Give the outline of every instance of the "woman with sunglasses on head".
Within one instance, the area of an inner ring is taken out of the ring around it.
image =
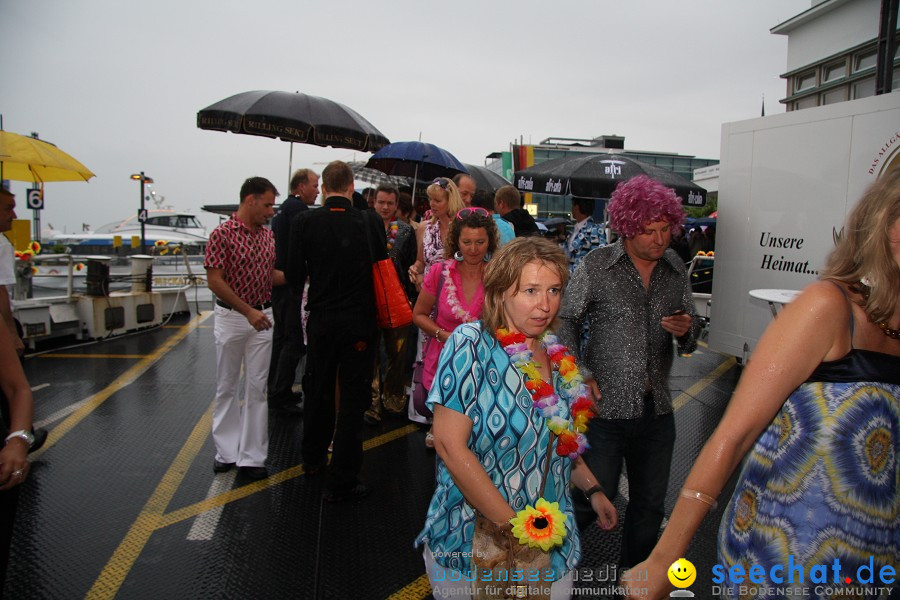
[[[484,292],[482,277],[485,265],[498,247],[498,232],[488,212],[482,208],[466,208],[457,213],[450,226],[444,250],[444,261],[435,265],[426,276],[413,311],[413,321],[427,339],[422,355],[423,365],[423,384],[426,390],[430,389],[437,366],[438,358],[446,340],[457,326],[480,319],[483,304]],[[426,447],[433,448],[433,436],[430,430],[426,436]]]
[[[448,230],[453,218],[464,206],[457,187],[449,178],[438,177],[426,188],[426,193],[429,199],[430,213],[416,231],[417,241],[417,260],[409,269],[410,280],[419,290],[430,266],[443,259],[444,253],[444,248]]]

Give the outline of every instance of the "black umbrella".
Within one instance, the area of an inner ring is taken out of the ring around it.
[[[496,192],[499,188],[511,184],[505,178],[485,167],[464,163],[462,164],[467,170],[468,175],[472,177],[475,181],[477,190],[481,190],[490,193]]]
[[[258,90],[240,93],[208,106],[197,113],[197,125],[200,129],[215,130],[277,138],[287,141],[354,150],[364,152],[373,152],[389,144],[389,140],[368,121],[353,110],[339,103],[323,98],[296,92]]]
[[[520,191],[554,195],[570,195],[589,198],[609,198],[619,183],[638,175],[645,175],[673,189],[686,206],[704,206],[706,202],[706,190],[671,171],[616,154],[603,153],[572,156],[549,160],[523,170],[516,171],[514,181]]]

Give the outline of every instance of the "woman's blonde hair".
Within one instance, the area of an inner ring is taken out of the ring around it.
[[[508,326],[504,313],[502,299],[503,295],[511,286],[515,285],[515,293],[518,293],[521,274],[527,264],[536,261],[556,271],[564,288],[569,276],[567,259],[558,245],[547,239],[533,236],[517,238],[502,246],[487,265],[484,274],[484,305],[482,313],[483,330],[495,335],[496,328]]]
[[[465,207],[457,187],[450,178],[440,177],[434,180],[426,189],[426,193],[429,199],[441,196],[446,196],[448,201],[448,215],[452,217]],[[437,220],[437,216],[432,214],[430,220],[431,224]]]
[[[862,306],[874,323],[892,319],[900,301],[900,269],[892,253],[889,232],[900,216],[900,167],[894,167],[882,175],[866,192],[852,211],[822,274],[822,278],[832,278],[854,286],[865,278],[870,289],[868,298]]]

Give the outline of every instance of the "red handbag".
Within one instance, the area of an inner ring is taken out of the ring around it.
[[[406,326],[412,323],[412,308],[391,257],[377,260],[377,256],[385,256],[383,234],[376,236],[373,230],[372,219],[378,219],[374,214],[367,214],[362,211],[355,211],[367,238],[372,270],[373,289],[376,308],[376,318],[377,326],[382,329],[392,329]]]
[[[377,324],[380,329],[392,329],[402,327],[412,323],[412,310],[410,304],[395,268],[392,259],[388,258],[372,263],[373,285],[377,314]]]

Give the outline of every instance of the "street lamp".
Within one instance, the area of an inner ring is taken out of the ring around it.
[[[146,251],[145,248],[145,223],[146,219],[145,202],[145,197],[144,188],[145,184],[152,184],[154,180],[150,177],[145,175],[143,171],[138,174],[131,174],[130,179],[140,181],[140,206],[138,216],[138,218],[141,224],[141,252],[143,255]]]

